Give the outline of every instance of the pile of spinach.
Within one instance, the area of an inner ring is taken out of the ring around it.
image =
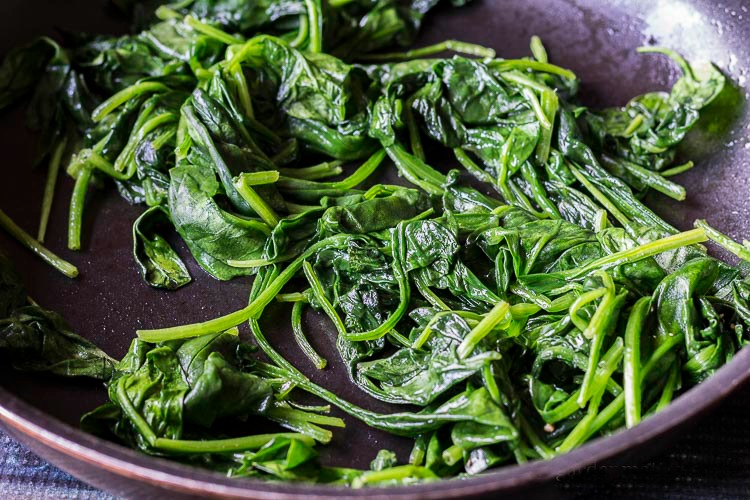
[[[0,226],[71,278],[79,271],[42,246],[58,172],[68,157],[66,172],[76,180],[70,203],[68,246],[82,248],[83,216],[90,189],[110,181],[127,201],[147,206],[132,228],[135,266],[150,286],[172,290],[189,284],[192,276],[164,232],[174,228],[202,268],[219,281],[255,274],[247,308],[197,324],[142,331],[119,363],[74,332],[59,316],[31,303],[8,260],[0,257],[0,355],[19,369],[105,380],[110,401],[82,418],[82,427],[148,453],[205,466],[234,476],[344,484],[355,486],[401,484],[481,472],[502,465],[552,457],[660,411],[683,390],[707,378],[750,341],[750,283],[739,269],[709,257],[700,243],[710,239],[747,261],[750,251],[699,220],[694,230],[679,232],[639,201],[649,188],[681,201],[687,193],[670,178],[693,165],[675,165],[676,149],[726,82],[714,65],[695,67],[668,49],[646,48],[672,57],[684,73],[670,91],[644,94],[620,108],[594,110],[580,105],[576,74],[549,62],[543,44],[534,36],[529,59],[499,59],[491,49],[455,41],[406,52],[381,52],[411,45],[425,15],[438,1],[354,0],[188,0],[166,5],[121,0],[117,5],[135,12],[140,31],[124,37],[70,36],[64,47],[47,37],[9,53],[0,68],[0,108],[30,96],[29,125],[40,130],[39,160],[50,163],[39,233],[35,239],[0,211]],[[318,370],[328,364],[305,337],[305,311],[315,310],[327,315],[351,382],[371,397],[394,405],[394,413],[380,414],[357,406],[313,382],[274,349],[257,320],[273,301],[291,303],[291,326],[300,349]],[[320,465],[314,445],[328,443],[343,420],[327,415],[333,406],[374,428],[415,439],[407,464],[383,449],[368,472]],[[455,156],[457,170],[439,171],[428,163],[434,150]],[[378,183],[378,172],[392,164],[409,186]],[[243,435],[245,421],[268,421],[269,434]],[[326,404],[306,407],[294,398],[302,391],[318,397]],[[254,342],[241,341],[236,327],[248,323]],[[431,59],[447,49],[464,55]]]

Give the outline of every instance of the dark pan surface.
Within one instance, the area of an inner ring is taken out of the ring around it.
[[[635,47],[652,42],[677,49],[690,59],[707,58],[716,62],[733,80],[743,86],[750,66],[750,3],[737,0],[721,2],[677,0],[623,1],[572,0],[476,0],[474,5],[460,10],[443,9],[428,23],[422,44],[454,37],[495,47],[501,57],[527,56],[529,36],[537,33],[544,41],[554,62],[573,69],[581,77],[584,102],[593,105],[623,104],[635,94],[664,88],[679,75],[665,58],[634,54]],[[50,247],[79,266],[82,276],[73,282],[57,274],[1,233],[0,242],[22,270],[34,300],[63,314],[78,331],[118,358],[125,352],[136,329],[199,321],[238,309],[245,304],[250,280],[220,283],[207,276],[188,258],[194,283],[177,293],[156,292],[141,282],[132,262],[130,228],[141,209],[127,205],[111,190],[98,191],[87,203],[83,253],[76,254],[65,250],[66,205],[72,182],[66,179],[58,192],[47,242]],[[0,370],[0,419],[34,450],[90,482],[116,493],[143,494],[147,487],[177,488],[183,493],[261,497],[306,494],[327,496],[365,493],[306,486],[274,485],[232,480],[141,455],[84,434],[75,429],[79,416],[104,401],[106,394],[98,384],[29,376]],[[655,195],[648,203],[670,222],[684,229],[701,216],[736,238],[750,238],[750,120],[743,104],[746,90],[740,88],[712,108],[713,113],[735,117],[732,129],[723,130],[707,125],[694,133],[684,153],[700,165],[677,179],[688,188],[688,201],[679,204]],[[472,480],[382,491],[386,494],[408,497],[458,497],[535,485],[614,455],[630,461],[665,443],[685,422],[703,412],[750,376],[750,352],[742,352],[712,379],[678,399],[669,409],[630,431],[594,443],[553,461],[506,469]],[[126,27],[104,8],[104,3],[87,0],[4,0],[0,9],[0,52],[35,35],[52,33],[55,27],[102,32],[122,32]],[[31,169],[35,138],[23,128],[23,110],[18,108],[0,118],[4,181],[0,183],[0,206],[28,230],[36,230],[45,171]],[[280,347],[280,351],[316,381],[355,402],[380,411],[389,410],[351,386],[331,347],[333,331],[321,315],[309,314],[306,319],[313,344],[333,362],[325,372],[315,371],[290,340],[287,309],[273,306],[263,318],[269,338]],[[333,445],[322,448],[326,464],[366,467],[380,448],[395,449],[404,460],[411,443],[365,427],[349,417],[346,429],[335,433]]]

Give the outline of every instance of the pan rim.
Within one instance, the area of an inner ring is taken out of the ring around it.
[[[422,499],[467,497],[542,484],[591,467],[641,446],[703,414],[750,380],[750,349],[742,349],[731,362],[721,368],[707,380],[683,393],[661,412],[648,418],[633,428],[620,430],[609,436],[597,438],[577,449],[551,459],[504,467],[467,479],[450,479],[415,485],[358,489],[303,483],[276,483],[250,479],[234,479],[194,467],[147,455],[89,434],[46,413],[23,400],[0,385],[0,424],[10,430],[68,457],[130,480],[138,480],[151,486],[187,494],[198,494],[209,497],[273,499],[278,500],[304,497],[309,499],[336,498],[409,498]]]

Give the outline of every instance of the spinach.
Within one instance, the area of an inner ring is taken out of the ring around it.
[[[16,369],[25,371],[42,372],[68,377],[88,377],[106,381],[112,375],[114,360],[88,340],[76,334],[64,319],[56,313],[45,310],[37,305],[27,305],[27,296],[25,288],[18,273],[4,254],[0,253],[0,357]]]
[[[0,109],[5,108],[22,98],[33,90],[38,81],[42,78],[48,63],[54,56],[57,45],[52,41],[46,38],[40,38],[28,45],[11,50],[4,58],[0,70]]]
[[[117,5],[133,13],[137,32],[120,37],[67,35],[63,46],[44,38],[9,54],[0,69],[0,109],[29,95],[28,125],[41,131],[40,159],[50,158],[38,241],[0,211],[0,226],[70,278],[79,271],[41,246],[60,167],[71,153],[66,172],[75,179],[68,230],[70,248],[81,248],[87,190],[111,182],[128,202],[147,205],[133,225],[133,258],[146,284],[172,290],[191,282],[187,267],[163,235],[173,226],[201,268],[220,281],[255,274],[247,307],[203,323],[142,331],[119,363],[79,336],[57,315],[32,304],[9,261],[0,255],[0,356],[16,368],[106,380],[109,402],[82,417],[82,427],[137,449],[241,477],[362,486],[408,484],[556,456],[659,411],[682,391],[706,379],[750,341],[750,288],[744,271],[709,257],[699,244],[709,239],[745,261],[750,251],[701,220],[692,231],[678,232],[641,202],[649,188],[681,201],[688,193],[670,177],[693,164],[674,165],[676,150],[724,88],[726,79],[714,65],[694,66],[666,48],[641,49],[670,56],[684,73],[669,92],[647,92],[618,108],[590,109],[579,99],[577,75],[551,63],[539,38],[531,38],[531,57],[500,60],[492,49],[453,40],[404,52],[380,52],[409,46],[436,0],[187,0],[166,5],[126,0]],[[276,350],[258,321],[273,301],[290,303],[290,321],[298,347],[319,371],[329,366],[305,337],[303,312],[308,308],[326,313],[331,341],[354,386],[383,403],[413,407],[384,414],[367,410],[314,383]],[[344,421],[328,414],[334,407],[371,427],[415,440],[408,465],[383,449],[367,471],[325,466],[315,445],[329,443]],[[382,183],[386,169],[396,172],[412,187]],[[245,435],[249,423],[287,431]],[[430,165],[440,154],[455,160],[445,172]],[[300,392],[319,398],[324,405],[301,404]],[[435,56],[446,49],[462,54],[449,59]],[[237,328],[247,321],[250,341]]]
[[[186,163],[173,168],[170,172],[169,208],[175,227],[187,244],[199,264],[214,277],[226,280],[238,276],[250,274],[252,270],[231,267],[227,262],[231,259],[238,260],[259,259],[262,255],[265,243],[270,230],[264,223],[250,219],[246,219],[223,210],[213,198],[219,193],[220,184],[216,179],[210,164],[199,166]]]
[[[191,281],[187,268],[180,258],[165,239],[156,232],[160,224],[164,225],[167,215],[162,207],[156,206],[143,213],[133,225],[134,255],[140,272],[145,281],[156,288],[177,289]]]

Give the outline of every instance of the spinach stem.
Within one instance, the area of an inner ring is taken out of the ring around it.
[[[750,262],[750,249],[735,241],[728,236],[711,227],[705,220],[699,219],[694,222],[695,227],[704,230],[706,235],[709,239],[729,252],[745,261]]]
[[[184,22],[194,30],[208,37],[228,45],[238,45],[244,43],[244,40],[231,35],[222,30],[202,22],[191,15],[189,15],[184,18]]]
[[[339,175],[343,172],[342,166],[345,162],[336,160],[338,161],[326,162],[309,167],[295,168],[279,168],[278,171],[282,176],[292,178],[306,180],[317,180],[332,177]]]
[[[661,174],[664,177],[669,177],[680,174],[693,168],[694,164],[691,160],[681,165],[676,166],[666,170],[662,171]]]
[[[602,155],[602,165],[609,170],[615,175],[618,167],[623,169],[633,177],[657,191],[678,201],[683,201],[686,197],[686,191],[684,187],[665,178],[662,174],[652,171],[634,163],[625,160],[612,158],[606,155]]]
[[[379,54],[371,54],[360,56],[359,59],[364,61],[371,62],[403,61],[431,56],[443,52],[450,51],[480,58],[491,59],[495,57],[496,53],[493,49],[475,44],[456,40],[447,40],[440,43],[424,47],[403,52]]]
[[[294,39],[288,43],[289,45],[294,48],[300,49],[303,45],[308,39],[309,35],[309,21],[307,15],[301,14],[299,17],[299,26],[298,31]]]
[[[636,262],[669,251],[683,247],[705,242],[708,238],[703,228],[698,228],[673,235],[650,242],[639,246],[614,253],[598,259],[579,268],[561,272],[560,274],[573,279],[580,278],[587,275],[593,271],[598,269],[605,270],[625,264]]]
[[[249,89],[242,67],[239,65],[228,68],[228,71],[234,84],[236,94],[238,95],[244,114],[250,119],[254,119],[254,110]]]
[[[510,319],[510,305],[504,301],[499,301],[492,309],[480,322],[464,339],[457,349],[457,356],[462,359],[470,355],[479,343],[483,339],[499,324]]]
[[[442,186],[447,180],[445,176],[437,171],[415,156],[410,154],[400,144],[394,144],[386,148],[386,152],[393,161],[403,176],[411,183],[419,187],[430,194],[438,196],[443,194],[443,190]]]
[[[76,179],[70,203],[68,227],[68,248],[72,250],[79,250],[81,247],[81,238],[84,208],[87,191],[91,180],[92,172],[91,168],[85,166],[79,172]]]
[[[39,224],[37,236],[37,240],[42,244],[45,239],[52,208],[60,168],[62,159],[67,143],[67,139],[62,139],[57,144],[53,151],[49,165],[46,179]]]
[[[163,92],[170,89],[162,83],[145,81],[145,82],[137,83],[118,92],[102,103],[93,111],[91,117],[94,122],[99,122],[123,104],[144,94],[149,93]]]
[[[320,53],[323,49],[323,15],[320,0],[305,0],[305,4],[308,11],[309,24],[309,33],[307,50],[313,53]]]
[[[131,400],[124,385],[124,378],[115,382],[116,386],[117,399],[123,412],[150,446],[154,446],[158,438],[148,423],[138,411]]]
[[[572,71],[550,63],[525,59],[518,59],[504,60],[499,60],[493,61],[488,65],[492,68],[500,72],[508,72],[512,70],[517,70],[524,71],[529,70],[558,75],[569,80],[576,80],[577,76]]]
[[[351,237],[347,235],[335,235],[320,241],[311,246],[296,259],[252,301],[249,305],[244,308],[224,316],[200,323],[161,329],[149,330],[140,330],[136,333],[140,339],[147,342],[156,343],[172,340],[190,338],[226,330],[249,320],[262,312],[266,306],[270,303],[286,284],[290,280],[299,272],[305,260],[325,248],[340,247],[344,246]]]
[[[233,184],[235,188],[240,195],[248,204],[252,209],[269,227],[273,228],[278,225],[280,219],[274,210],[257,192],[252,186],[255,185],[255,178],[251,177],[253,174],[243,174],[236,177]],[[270,175],[270,177],[263,177],[262,182],[274,176]],[[276,176],[278,179],[278,172]]]
[[[621,225],[626,228],[631,227],[631,222],[615,205],[607,196],[603,193],[585,176],[574,166],[572,164],[568,164],[567,166],[574,176],[602,206],[606,208]]]
[[[248,172],[243,173],[239,176],[242,180],[243,184],[250,186],[255,186],[273,184],[279,180],[280,176],[279,172],[275,170],[268,170],[270,171]]]
[[[631,311],[624,334],[625,346],[623,372],[626,426],[630,428],[638,424],[641,418],[641,392],[640,376],[641,368],[640,351],[641,347],[640,340],[644,324],[651,306],[651,297],[643,297],[636,302]]]
[[[310,286],[311,291],[316,300],[333,323],[339,335],[345,338],[349,336],[346,327],[340,317],[334,306],[327,297],[325,291],[312,266],[307,260],[303,264],[303,272]]]
[[[300,301],[296,301],[293,306],[291,315],[291,322],[294,336],[297,343],[300,348],[317,369],[321,370],[325,368],[327,364],[327,360],[319,355],[309,342],[305,335],[302,325],[302,315],[306,302]]]
[[[411,144],[412,154],[421,160],[426,162],[426,157],[420,136],[420,132],[411,107],[413,99],[409,99],[404,108],[404,120],[408,130],[410,143]]]
[[[501,193],[497,184],[491,175],[474,162],[464,149],[459,147],[453,150],[456,157],[460,164],[472,175],[477,179],[486,183],[492,186]]]
[[[349,176],[343,180],[330,182],[318,182],[300,179],[281,177],[278,183],[280,189],[291,191],[299,191],[307,189],[316,190],[340,190],[344,191],[353,189],[369,178],[377,169],[382,163],[386,155],[385,150],[380,149],[372,155],[359,167]]]
[[[596,417],[587,431],[585,439],[589,438],[598,431],[621,411],[624,405],[625,398],[624,391],[614,398]],[[656,366],[663,356],[680,344],[684,342],[684,335],[680,334],[667,338],[652,354],[648,361],[642,368],[640,378],[641,387],[646,378]]]
[[[530,49],[533,56],[538,62],[543,63],[548,63],[548,55],[540,37],[536,35],[533,35],[530,40]]]
[[[153,447],[161,451],[173,454],[189,454],[214,453],[218,454],[257,450],[265,446],[272,441],[278,439],[290,439],[297,440],[310,446],[314,445],[315,440],[303,434],[297,433],[275,433],[273,434],[261,434],[236,438],[203,441],[195,440],[181,440],[158,438],[154,440]]]
[[[588,402],[592,395],[592,386],[599,363],[600,352],[606,332],[607,325],[611,322],[615,306],[615,289],[614,284],[610,276],[605,272],[601,271],[596,274],[602,278],[606,291],[600,303],[582,334],[586,338],[591,340],[591,344],[589,353],[587,366],[581,386],[578,401],[579,406],[582,407]]]
[[[436,480],[440,478],[428,468],[411,465],[402,465],[378,471],[367,471],[358,476],[353,479],[351,486],[356,489],[361,488],[369,484],[401,480],[405,478],[419,478],[423,480]]]
[[[162,126],[178,122],[179,116],[172,113],[164,113],[148,120],[131,135],[126,145],[116,159],[113,166],[114,170],[120,172],[124,171],[126,166],[133,162],[133,158],[136,148],[146,137],[150,133]]]
[[[78,276],[78,270],[75,266],[56,255],[16,224],[5,212],[0,209],[0,226],[4,229],[20,243],[26,247],[50,265],[69,278],[74,278]]]
[[[540,103],[539,99],[534,91],[527,87],[523,87],[522,93],[531,106],[537,117],[542,128],[548,130],[552,130],[552,124],[549,119],[545,110]],[[546,90],[542,93],[549,91]]]
[[[541,92],[540,107],[542,112],[545,116],[550,126],[541,130],[540,135],[540,139],[535,152],[537,161],[542,165],[546,164],[550,153],[555,120],[559,107],[559,99],[555,91],[551,90],[545,90]]]

